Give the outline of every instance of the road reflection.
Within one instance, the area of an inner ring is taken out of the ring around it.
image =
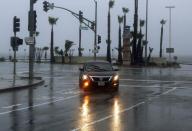
[[[113,118],[112,116],[111,126],[110,126],[112,131],[121,131],[122,129],[121,130],[122,125],[121,122],[120,107],[120,102],[119,98],[115,97],[113,102],[112,113]]]
[[[80,122],[79,127],[83,127],[81,129],[81,131],[88,131],[93,130],[93,127],[92,126],[88,126],[89,123],[93,120],[90,114],[91,111],[90,106],[90,97],[91,96],[87,95],[83,97],[82,100],[82,104],[80,110],[81,108],[80,117]]]
[[[11,103],[12,107],[12,109],[10,109],[14,112],[11,113],[12,123],[11,129],[14,131],[18,131],[19,129],[18,130],[19,120],[19,116],[18,112],[14,111],[17,110],[18,99],[18,95],[17,92],[13,92],[12,95]],[[15,84],[15,77],[17,76],[13,75],[13,81],[12,85],[14,88]]]
[[[102,94],[97,93],[99,94],[92,94],[84,95],[80,98],[81,102],[79,116],[80,119],[78,121],[78,130],[85,131],[93,131],[97,129],[97,123],[100,122],[102,123],[106,121],[110,122],[109,124],[105,125],[109,130],[114,131],[120,131],[122,130],[121,115],[120,116],[121,110],[121,105],[122,105],[119,98],[117,94]],[[109,107],[101,110],[99,110],[102,106],[103,108],[103,104]]]

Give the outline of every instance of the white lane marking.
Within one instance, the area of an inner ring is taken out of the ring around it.
[[[78,95],[75,95],[68,97],[60,99],[54,100],[50,102],[48,102],[37,104],[33,106],[30,106],[22,108],[16,109],[11,111],[1,112],[0,115],[3,115],[11,113],[16,111],[20,111],[25,110],[31,108],[39,107],[44,105],[48,105],[49,104],[58,102],[70,99],[74,98],[79,96],[81,94],[76,94]]]
[[[173,81],[159,80],[154,80],[150,79],[152,80],[148,79],[121,79],[119,80],[126,81],[135,81],[148,82],[169,82],[167,83],[171,82],[169,83],[174,82],[187,83],[192,83],[192,81]]]
[[[161,94],[164,95],[165,95],[171,92],[172,92],[178,88],[179,87],[175,87]]]
[[[148,88],[159,88],[163,86],[153,85],[146,86],[142,85],[125,85],[121,84],[118,86],[123,87],[129,87],[134,88],[135,87]]]
[[[150,85],[137,84],[133,85],[135,84],[121,84],[118,86],[122,87],[120,86],[125,87],[132,87],[130,88],[136,87],[149,88],[154,88],[167,87],[165,88],[172,87],[178,85],[178,83],[174,83],[159,85],[159,83],[157,84],[151,84],[150,82]]]
[[[65,94],[63,95],[74,94],[79,94],[81,92],[79,91],[67,91],[65,92],[61,92],[58,94]]]
[[[57,91],[55,91],[55,93],[59,93],[69,91],[76,90],[78,88],[70,88],[72,89],[68,89]]]
[[[41,96],[43,97],[34,98],[34,100],[46,100],[57,99],[61,99],[65,97],[54,97],[54,96],[50,98],[50,96]]]
[[[95,124],[103,121],[111,118],[118,114],[119,115],[121,113],[134,109],[134,108],[139,106],[145,104],[144,100],[143,102],[137,103],[137,104],[122,110],[116,114],[114,116],[114,114],[107,116],[95,121],[89,123],[84,125],[85,126],[81,127],[71,130],[74,131],[76,131],[82,129],[83,129],[91,125],[94,125]]]
[[[17,105],[13,105],[2,107],[1,108],[7,109],[20,106],[23,104],[15,104]]]
[[[56,95],[56,94],[67,94],[67,92],[76,92],[76,93],[71,93],[71,94],[78,94],[78,93],[81,93],[79,92],[77,93],[77,91],[75,91],[77,88],[65,89],[65,90],[55,91],[55,93],[53,93],[53,95]],[[51,99],[50,96],[47,96],[48,95],[40,96],[40,97],[37,97],[33,99],[36,99],[36,100],[49,100],[54,98],[54,99],[58,99],[59,98],[60,99],[60,98],[64,98],[64,97],[56,97],[54,96]],[[73,90],[74,90],[74,91]],[[65,92],[66,92],[66,93]],[[69,93],[68,94],[69,94]]]
[[[120,115],[120,114],[131,110],[144,104],[148,101],[153,101],[151,100],[156,99],[162,96],[163,95],[165,95],[176,90],[178,88],[176,87],[175,87],[171,89],[166,91],[167,92],[164,92],[161,94],[154,97],[150,97],[148,98],[144,101],[138,103],[132,106],[121,110],[116,114],[117,116],[117,114]],[[112,115],[109,115],[97,120],[84,125],[84,126],[77,128],[71,130],[73,131],[77,131],[85,128],[91,125],[95,125],[95,124],[106,120],[111,118],[115,116],[114,114],[110,114]]]

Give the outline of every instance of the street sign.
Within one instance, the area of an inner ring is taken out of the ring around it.
[[[166,48],[166,53],[174,53],[174,48]]]
[[[88,27],[84,26],[81,26],[80,29],[83,30],[88,30]]]
[[[25,38],[26,45],[32,45],[36,42],[35,41],[34,37],[25,37],[24,40]]]
[[[98,49],[96,49],[94,50],[93,48],[92,53],[98,53]]]

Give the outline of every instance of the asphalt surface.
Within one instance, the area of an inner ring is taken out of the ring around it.
[[[12,92],[0,93],[0,131],[68,131],[72,130],[93,131],[191,131],[192,127],[191,121],[192,121],[192,72],[192,66],[181,65],[181,68],[177,69],[165,68],[135,68],[121,67],[119,72],[120,76],[120,87],[118,92],[84,92],[78,89],[78,77],[79,73],[78,69],[80,65],[59,65],[37,64],[35,67],[35,76],[42,76],[45,81],[44,85],[37,88],[31,88]],[[28,64],[17,64],[17,74],[22,75],[27,75]],[[6,67],[0,64],[3,68],[7,68],[11,65],[9,63]],[[0,74],[4,73],[1,69]]]

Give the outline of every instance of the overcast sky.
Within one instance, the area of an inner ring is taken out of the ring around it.
[[[164,6],[174,5],[176,8],[172,10],[172,45],[175,49],[174,55],[192,55],[191,51],[192,45],[191,39],[192,37],[192,18],[190,13],[192,12],[192,0],[149,0],[148,38],[149,42],[149,46],[154,48],[153,55],[158,55],[159,51],[160,35],[160,27],[161,29],[160,20],[163,18],[167,20],[165,27],[163,46],[164,50],[169,46],[168,31],[169,33],[169,11]],[[73,47],[75,50],[75,54],[77,54],[78,42],[78,35],[79,21],[75,18],[69,13],[61,9],[57,9],[51,10],[47,13],[43,11],[43,6],[42,2],[45,0],[37,0],[37,2],[34,6],[34,8],[37,12],[38,18],[37,31],[41,32],[37,38],[37,42],[36,46],[39,47],[49,46],[50,40],[50,26],[48,22],[48,16],[57,17],[59,18],[57,24],[54,28],[55,34],[55,46],[59,46],[60,48],[64,48],[64,44],[65,40],[70,40],[77,44]],[[13,28],[12,21],[14,16],[21,18],[21,28],[19,33],[17,33],[19,37],[23,38],[29,35],[27,28],[28,26],[28,22],[29,0],[0,0],[0,11],[1,9],[0,18],[1,18],[0,25],[0,54],[9,54],[10,44],[10,36],[13,36]],[[118,22],[117,15],[123,15],[122,11],[122,7],[127,7],[130,11],[127,15],[127,23],[132,29],[133,24],[134,4],[134,0],[115,0],[114,6],[111,10],[111,35],[112,43],[111,47],[113,48],[117,47],[118,43]],[[83,12],[83,16],[91,20],[94,20],[94,0],[47,0],[52,3],[58,6],[64,7],[78,13],[81,9]],[[106,50],[107,28],[107,20],[108,0],[98,0],[98,34],[101,34],[102,40],[100,54],[106,54]],[[85,48],[84,54],[89,54],[88,51],[89,49],[93,49],[94,35],[93,31],[87,30],[89,31],[82,31],[82,47]],[[145,19],[145,5],[146,0],[139,0],[139,19]],[[19,48],[20,52],[24,52],[24,48],[28,50],[28,46],[24,45]],[[145,27],[143,31],[145,33]]]

